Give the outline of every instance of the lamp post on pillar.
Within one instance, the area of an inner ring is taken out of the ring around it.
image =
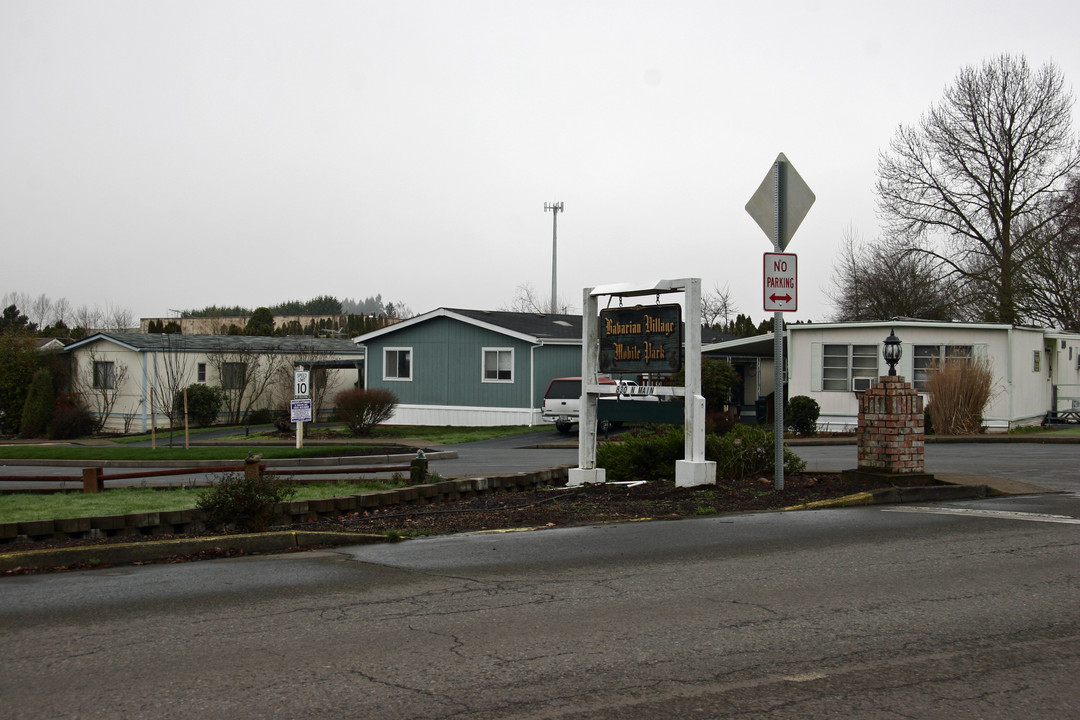
[[[891,329],[889,337],[884,340],[883,352],[883,358],[888,365],[889,369],[888,376],[896,376],[896,365],[899,361],[902,354],[901,341],[895,335],[894,329]]]

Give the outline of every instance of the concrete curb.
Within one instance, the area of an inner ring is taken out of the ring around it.
[[[177,556],[191,555],[209,551],[239,551],[245,554],[279,552],[295,548],[375,543],[389,541],[384,535],[353,533],[300,531],[276,532],[231,535],[203,538],[183,539],[23,551],[0,554],[0,573],[20,569],[55,568],[77,565],[97,566],[104,565],[119,565],[155,561]]]
[[[972,499],[977,499],[1006,494],[997,492],[987,485],[937,485],[931,486],[896,487],[861,493],[826,500],[807,503],[783,508],[784,511],[814,509],[824,509],[885,504],[932,502]]]

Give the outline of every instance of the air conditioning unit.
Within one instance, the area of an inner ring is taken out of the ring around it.
[[[852,379],[852,390],[855,392],[863,392],[867,390],[872,386],[874,381],[873,378],[861,378],[857,377]]]

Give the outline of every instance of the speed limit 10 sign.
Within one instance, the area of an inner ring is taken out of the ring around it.
[[[310,371],[294,371],[294,397],[308,397],[310,393]]]

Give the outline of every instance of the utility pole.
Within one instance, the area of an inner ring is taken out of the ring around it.
[[[553,212],[553,240],[552,263],[551,297],[550,302],[550,313],[555,315],[558,311],[557,288],[557,216],[559,212],[563,211],[563,202],[545,203],[545,212],[549,210]]]

